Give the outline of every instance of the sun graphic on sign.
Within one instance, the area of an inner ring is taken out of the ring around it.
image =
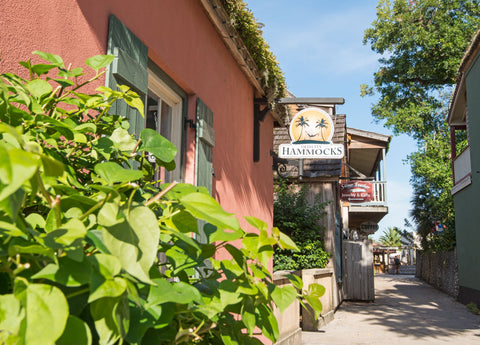
[[[323,110],[316,108],[309,108],[301,111],[294,116],[290,125],[290,135],[292,139],[292,143],[330,143],[334,130],[333,122],[329,115]]]

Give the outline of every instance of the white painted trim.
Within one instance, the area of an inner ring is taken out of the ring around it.
[[[451,194],[453,195],[457,193],[468,186],[472,183],[472,179],[470,175],[468,175],[457,183],[451,190]]]
[[[180,167],[181,161],[180,153],[182,144],[181,140],[182,126],[183,123],[182,118],[182,98],[162,80],[150,69],[148,69],[148,89],[150,90],[164,102],[170,106],[172,110],[172,126],[171,131],[173,137],[169,140],[177,147],[178,151],[176,157],[175,156],[176,169],[170,172],[170,174],[172,181],[180,181],[181,171]]]

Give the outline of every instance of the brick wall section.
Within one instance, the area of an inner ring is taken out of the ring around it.
[[[450,252],[426,253],[418,253],[416,263],[416,276],[438,289],[448,294],[456,299],[458,296],[459,287],[458,280],[458,269],[456,251],[452,251]]]

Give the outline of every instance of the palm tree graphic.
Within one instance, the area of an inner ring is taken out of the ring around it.
[[[301,129],[300,134],[297,141],[300,141],[302,139],[303,133],[305,126],[309,126],[306,119],[305,120],[304,116],[300,116],[296,121],[296,126],[299,127],[300,125]]]
[[[321,131],[320,134],[321,132],[322,141],[325,141],[323,130],[324,128],[328,128],[328,125],[326,120],[322,118],[321,120],[316,122],[316,126],[314,127],[320,127]]]

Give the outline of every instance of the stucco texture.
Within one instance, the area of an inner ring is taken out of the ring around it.
[[[265,221],[271,226],[273,221],[273,190],[270,152],[273,140],[273,119],[268,116],[261,125],[261,151],[260,162],[253,163],[253,108],[254,90],[218,34],[198,1],[184,0],[146,0],[134,2],[121,0],[41,0],[19,1],[7,0],[0,2],[2,34],[0,40],[2,59],[0,66],[1,72],[10,71],[17,73],[23,70],[16,62],[30,58],[37,63],[40,58],[30,55],[35,49],[61,55],[68,66],[69,62],[76,66],[82,65],[86,58],[98,54],[105,54],[107,49],[108,21],[110,14],[114,14],[148,46],[150,59],[171,77],[188,95],[188,113],[190,118],[195,118],[195,101],[198,96],[214,112],[214,127],[216,134],[216,142],[213,155],[213,164],[215,175],[213,182],[213,195],[227,211],[237,214],[243,226],[248,227],[242,216],[248,215],[257,217]],[[194,183],[194,130],[188,130],[185,173],[185,182]],[[102,84],[105,80],[100,80],[92,88]]]

